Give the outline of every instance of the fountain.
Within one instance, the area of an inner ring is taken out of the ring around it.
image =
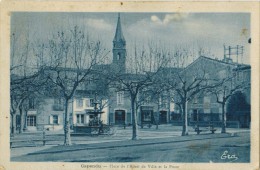
[[[88,124],[84,125],[76,126],[74,126],[74,134],[93,134],[97,135],[107,133],[110,131],[110,126],[103,124],[103,122],[101,119],[101,114],[105,113],[100,109],[98,108],[98,104],[100,104],[97,100],[97,93],[95,93],[95,96],[93,104],[94,104],[94,109],[92,110],[85,110],[86,114],[88,115],[90,119]]]
[[[97,107],[99,103],[96,98],[97,97],[97,93],[95,93],[95,99],[93,103],[94,105],[94,110],[89,111],[85,111],[87,112],[85,113],[89,115],[89,117],[93,116],[93,119],[89,121],[89,126],[100,126],[102,125],[101,114],[104,113],[104,112],[99,109],[97,108],[99,107]]]

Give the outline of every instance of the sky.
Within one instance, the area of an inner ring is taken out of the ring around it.
[[[244,54],[241,60],[241,56],[238,62],[248,64],[249,64],[250,54],[250,44],[247,42],[250,37],[250,13],[121,13],[121,22],[124,36],[126,40],[127,50],[129,51],[134,48],[134,44],[145,44],[148,42],[155,42],[169,49],[173,50],[177,48],[187,48],[197,55],[199,48],[203,48],[207,56],[213,58],[223,59],[224,50],[223,45],[230,46],[235,46],[240,45],[244,46]],[[31,40],[42,40],[46,41],[56,32],[63,29],[71,28],[75,25],[82,27],[94,38],[98,38],[104,45],[106,49],[112,50],[112,43],[116,28],[118,13],[59,13],[47,12],[43,13],[37,12],[14,12],[11,16],[11,31],[18,33],[21,35],[29,34]],[[234,59],[236,62],[236,58],[234,55]]]

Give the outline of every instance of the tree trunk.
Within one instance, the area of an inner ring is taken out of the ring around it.
[[[185,116],[186,110],[185,112],[186,107],[185,109],[185,104],[183,104],[182,111],[182,123],[183,121],[182,126],[183,126],[182,131],[182,136],[185,136],[186,129],[185,122]]]
[[[71,142],[70,129],[69,114],[68,109],[69,99],[65,99],[65,117],[64,132],[64,145],[71,145]]]
[[[160,110],[159,100],[158,102],[157,112],[156,121],[156,129],[160,128],[158,127],[160,119],[160,113],[159,108]],[[159,99],[159,97],[157,98]]]
[[[27,109],[24,115],[24,118],[23,131],[27,131],[27,114],[28,110]]]
[[[10,135],[14,134],[13,133],[13,114],[11,112],[10,117]]]
[[[156,119],[156,129],[159,129],[159,110],[158,108]]]
[[[225,104],[223,101],[222,106],[222,128],[221,133],[226,133],[226,117],[225,108]]]
[[[186,100],[184,104],[183,102],[183,115],[184,113],[183,119],[183,123],[182,136],[188,135],[188,118],[187,107],[187,103],[188,103]]]
[[[171,107],[170,109],[171,105],[170,100],[171,102],[170,95],[169,96],[170,92],[168,90],[167,104],[168,109],[167,118],[167,124],[170,123],[171,115]]]
[[[11,133],[14,134],[16,133],[16,114],[12,114],[11,117],[12,121],[11,119]]]
[[[22,126],[24,121],[23,120],[23,109],[21,108],[19,108],[20,116],[20,120],[19,133],[22,133],[23,131],[23,126]]]
[[[134,97],[131,97],[131,102],[132,116],[132,140],[136,140],[138,139],[137,132],[138,128],[137,130],[137,118],[135,106],[135,101]]]

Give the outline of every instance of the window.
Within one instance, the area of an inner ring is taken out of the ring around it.
[[[63,102],[64,101],[60,98],[57,98],[55,99],[54,100],[53,110],[55,111],[62,111],[64,107]]]
[[[161,96],[160,94],[159,100],[159,104],[161,108],[166,108],[167,106],[167,98],[163,93]]]
[[[59,105],[60,104],[60,100],[58,99],[54,99],[54,105]]]
[[[58,124],[58,115],[53,115],[53,120],[52,124]]]
[[[117,60],[120,60],[120,54],[118,52],[117,56]]]
[[[50,124],[57,125],[59,124],[59,116],[57,115],[51,115],[50,118]]]
[[[84,124],[84,114],[77,114],[77,123],[80,124]]]
[[[29,109],[35,109],[35,102],[34,98],[30,98],[29,101]]]
[[[94,99],[89,99],[85,100],[85,106],[88,107],[94,107]]]
[[[90,107],[90,102],[87,98],[87,100],[85,100],[85,107]]]
[[[83,106],[83,100],[81,99],[77,99],[76,102],[76,107],[78,108],[82,108]]]
[[[94,99],[90,99],[90,107],[94,107]]]
[[[124,93],[122,92],[117,92],[117,104],[123,104],[124,102]]]
[[[210,96],[204,96],[204,104],[203,102],[204,113],[210,113],[211,104],[210,103],[211,101]]]
[[[199,121],[199,117],[198,110],[197,109],[193,109],[192,111],[193,117],[193,121]]]
[[[143,121],[151,121],[151,117],[152,111],[142,111],[143,115]]]
[[[36,126],[36,116],[27,116],[27,126]]]

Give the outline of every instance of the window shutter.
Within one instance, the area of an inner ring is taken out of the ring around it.
[[[81,121],[84,125],[85,121],[85,116],[83,114],[81,118],[82,118],[82,121]]]
[[[49,124],[53,124],[53,116],[51,116],[53,115],[49,116]]]
[[[90,107],[90,100],[88,99],[85,100],[86,104],[86,107]]]
[[[60,116],[58,114],[58,124],[60,124]]]

